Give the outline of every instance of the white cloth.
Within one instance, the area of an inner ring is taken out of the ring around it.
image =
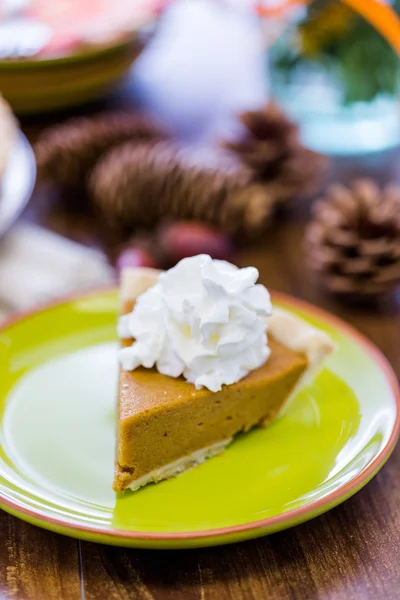
[[[112,283],[115,277],[114,271],[101,252],[83,246],[39,227],[22,223],[13,228],[9,234],[0,242],[0,320],[14,311],[24,310],[42,302],[80,290]]]

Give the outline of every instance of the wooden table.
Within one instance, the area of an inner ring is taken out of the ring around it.
[[[26,524],[4,513],[0,513],[0,598],[17,598],[23,600],[105,600],[130,598],[140,600],[266,600],[270,599],[323,600],[392,600],[400,597],[400,447],[372,482],[349,501],[319,518],[290,530],[257,540],[225,547],[186,551],[143,551],[110,547],[69,539]],[[303,230],[310,208],[306,203],[295,208],[268,233],[259,244],[240,253],[238,263],[258,266],[262,281],[270,287],[313,302],[337,314],[354,325],[380,347],[400,376],[400,331],[399,312],[395,303],[363,310],[337,304],[318,290],[317,283],[307,270],[301,248]],[[345,181],[356,175],[371,174],[383,180],[395,176],[400,154],[393,152],[365,159],[335,161],[331,176]],[[82,240],[87,233],[63,215],[50,209],[37,192],[25,217]],[[136,98],[129,81],[112,99],[94,108],[132,105]],[[48,118],[23,119],[23,128],[31,139],[50,121],[63,119],[65,115]],[[87,107],[74,113],[90,113],[94,107]]]

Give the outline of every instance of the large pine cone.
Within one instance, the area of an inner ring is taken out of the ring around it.
[[[241,232],[252,234],[266,226],[276,201],[263,186],[249,184],[249,171],[244,168],[238,168],[230,162],[201,161],[197,154],[191,155],[188,150],[178,148],[166,141],[155,144],[128,143],[114,149],[103,158],[94,169],[90,182],[90,188],[94,204],[103,216],[103,221],[116,232],[121,241],[137,229],[153,227],[165,219],[192,219],[209,222],[230,234]]]
[[[85,186],[86,180],[92,169],[103,153],[115,146],[129,140],[146,141],[164,137],[163,132],[146,117],[138,113],[128,113],[116,112],[102,114],[92,117],[81,117],[70,120],[61,125],[55,126],[45,131],[39,139],[35,146],[35,151],[38,167],[38,174],[40,178],[68,188],[81,188]]]
[[[324,200],[316,203],[314,209],[314,218],[306,230],[306,246],[309,256],[310,264],[328,290],[336,294],[357,298],[366,297],[375,297],[393,291],[400,282],[400,186],[391,184],[382,191],[370,180],[359,180],[354,183],[350,189],[338,184],[330,187]]]
[[[320,155],[305,148],[300,142],[298,128],[283,112],[280,108],[273,103],[268,103],[263,109],[241,113],[240,119],[244,127],[244,132],[237,140],[223,143],[224,147],[232,152],[248,167],[252,170],[254,181],[268,185],[279,203],[311,193],[317,188],[321,174],[326,164],[326,159]]]

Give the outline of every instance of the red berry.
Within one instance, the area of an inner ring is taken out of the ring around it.
[[[117,259],[116,264],[116,268],[118,272],[127,267],[143,267],[156,268],[157,266],[155,258],[148,252],[142,249],[133,247],[128,247],[121,251]]]
[[[200,254],[207,254],[214,258],[227,260],[231,257],[233,250],[232,243],[229,237],[221,233],[211,226],[198,222],[183,221],[163,227],[160,233],[159,241],[161,248],[172,262],[177,262],[186,257],[194,256]]]

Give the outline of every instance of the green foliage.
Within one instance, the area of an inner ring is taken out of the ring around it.
[[[301,66],[317,67],[335,75],[341,84],[343,91],[343,103],[372,100],[380,93],[394,94],[399,91],[400,73],[400,62],[395,52],[376,30],[367,22],[359,16],[349,12],[349,20],[340,32],[337,28],[329,30],[330,15],[326,10],[338,4],[337,0],[317,0],[310,7],[301,21],[276,46],[272,54],[273,64],[278,71],[289,78],[295,69]],[[394,7],[400,14],[400,0],[396,0]],[[308,49],[312,46],[312,52]]]

